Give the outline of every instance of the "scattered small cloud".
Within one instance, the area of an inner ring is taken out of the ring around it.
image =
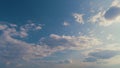
[[[84,19],[83,18],[84,14],[82,14],[74,13],[73,15],[76,20],[76,22],[78,22],[80,24],[84,24]]]
[[[64,26],[68,26],[71,25],[67,22],[64,22],[63,25]]]
[[[30,31],[41,30],[42,29],[41,24],[40,24],[28,23],[30,24],[26,24],[20,27],[21,31],[27,31],[25,32]]]

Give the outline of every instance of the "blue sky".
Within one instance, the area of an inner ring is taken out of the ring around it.
[[[53,1],[44,0],[0,0],[0,67],[3,68],[105,68],[103,67],[110,68],[119,68],[120,64],[119,59],[120,61],[120,38],[119,40],[120,34],[119,28],[120,22],[119,24],[120,16],[120,0],[104,0],[106,1],[100,0],[51,0]]]

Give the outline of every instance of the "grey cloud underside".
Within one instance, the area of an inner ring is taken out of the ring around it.
[[[105,50],[106,51],[95,52],[88,54],[91,56],[95,57],[99,59],[108,59],[113,57],[119,54],[119,51],[115,51]]]
[[[118,16],[120,15],[120,7],[112,6],[114,7],[110,7],[106,12],[104,15],[105,19],[109,20],[113,20],[114,19]]]
[[[84,62],[96,62],[98,60],[94,57],[87,57],[89,58],[85,58]]]
[[[105,51],[92,52],[87,55],[91,57],[85,58],[85,60],[83,61],[88,62],[95,62],[100,59],[109,59],[114,57],[118,55],[120,55],[119,51],[120,53],[120,51],[108,50],[103,50]]]

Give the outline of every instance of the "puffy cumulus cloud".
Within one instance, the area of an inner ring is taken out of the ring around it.
[[[120,51],[110,50],[104,50],[100,51],[94,51],[89,53],[87,59],[86,57],[84,61],[87,62],[96,62],[101,59],[110,59],[118,55],[120,55],[119,51],[120,53]]]
[[[18,28],[18,26],[13,24],[12,25],[8,24],[10,25],[5,24],[1,24],[0,27],[1,25],[1,29],[0,31],[2,31],[0,35],[0,60],[1,60],[0,62],[5,62],[6,64],[10,64],[16,62],[24,60],[25,61],[33,61],[34,59],[46,57],[56,52],[61,51],[67,49],[76,49],[74,50],[79,49],[79,50],[82,49],[89,48],[97,45],[101,45],[101,44],[100,40],[99,40],[95,38],[84,36],[77,36],[79,37],[73,36],[61,36],[54,34],[52,34],[48,37],[50,38],[41,39],[40,44],[30,43],[28,43],[19,39],[17,39],[13,36],[18,35],[19,32],[20,34],[20,36],[25,36],[29,33],[27,33],[30,29],[27,28],[31,28],[35,25],[33,24],[31,24],[20,27],[20,31],[15,28]],[[62,63],[60,64],[67,63],[72,63],[72,60],[61,60],[63,61],[58,61],[55,63]],[[32,27],[30,27],[31,25]]]
[[[0,62],[5,62],[7,65],[7,62],[12,63],[24,60],[25,61],[31,61],[33,59],[45,57],[56,51],[56,47],[54,50],[54,48],[52,49],[50,48],[46,45],[39,45],[27,43],[23,41],[16,39],[10,36],[10,32],[8,31],[4,31],[2,35],[0,37],[0,59],[1,61]]]
[[[28,24],[23,25],[18,27],[16,24],[2,24],[4,25],[0,24],[1,26],[1,30],[11,30],[11,35],[16,36],[20,36],[18,37],[24,38],[28,36],[29,35],[28,32],[41,30],[42,29],[41,24],[28,23]]]
[[[37,48],[42,49],[44,49],[38,53],[42,55],[39,56],[42,57],[46,55],[44,54],[49,54],[45,51],[47,50],[46,46],[40,46],[40,44],[38,48],[38,46],[33,46],[36,44],[30,44],[20,40],[21,39],[12,38],[16,35],[18,35],[18,34],[21,36],[26,36],[27,33],[25,31],[25,33],[20,30],[20,31],[16,29],[17,27],[16,25],[12,24],[0,24],[1,31],[0,29],[1,32],[0,37],[0,60],[1,60],[0,62],[6,62],[6,65],[8,61],[9,63],[22,60],[28,60],[32,58],[37,57],[36,52],[37,54],[37,50],[36,50]],[[42,53],[43,51],[47,53],[42,54],[44,53]],[[22,34],[19,34],[19,33],[20,33]]]
[[[22,59],[23,55],[26,55],[27,54],[27,50],[26,50],[27,48],[29,52],[29,48],[28,44],[27,44],[24,42],[14,39],[10,36],[8,31],[5,31],[0,37],[0,52],[1,56],[0,54],[0,59],[4,61],[11,61],[18,60]]]
[[[51,47],[56,47],[56,46],[60,47],[64,49],[64,48],[75,49],[81,49],[90,48],[94,46],[100,45],[103,43],[101,41],[96,38],[92,37],[84,36],[63,36],[65,35],[61,36],[55,34],[51,34],[50,37],[51,38],[41,40],[42,44],[45,44]]]
[[[40,44],[30,43],[28,43],[19,39],[15,38],[14,35],[18,35],[16,34],[23,31],[27,32],[28,30],[28,26],[26,27],[21,27],[19,28],[24,28],[24,30],[17,31],[19,30],[15,29],[19,27],[16,26],[5,25],[1,25],[2,29],[0,30],[2,31],[0,35],[0,60],[1,60],[0,62],[5,62],[7,65],[9,61],[9,64],[12,63],[23,60],[26,61],[31,61],[35,59],[46,57],[56,52],[65,50],[72,49],[76,50],[85,49],[93,47],[97,45],[101,45],[102,43],[101,41],[96,38],[92,37],[84,36],[62,36],[54,34],[52,34],[47,38],[40,39]],[[58,61],[61,63],[72,63],[72,60],[61,60],[63,61]],[[23,36],[25,35],[26,37],[26,33],[23,32],[22,35]],[[34,25],[32,24],[31,24],[32,26]],[[31,28],[30,26],[29,28]]]
[[[21,30],[24,31],[30,31],[41,30],[42,29],[41,24],[37,24],[37,25],[33,23],[28,23],[30,24],[26,24],[20,27]]]
[[[93,23],[97,23],[102,26],[108,26],[113,24],[114,23],[119,23],[120,15],[120,6],[119,7],[118,2],[120,4],[120,2],[115,0],[116,1],[113,1],[112,5],[106,10],[98,12],[98,13],[90,18],[89,22]]]
[[[84,14],[82,14],[74,13],[73,15],[76,20],[76,22],[81,23],[79,24],[84,24],[84,19],[83,18]]]

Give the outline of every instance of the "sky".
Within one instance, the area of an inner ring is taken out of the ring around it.
[[[48,0],[0,0],[0,68],[119,68],[120,66],[120,34],[120,21],[119,23],[120,17],[120,0]]]

